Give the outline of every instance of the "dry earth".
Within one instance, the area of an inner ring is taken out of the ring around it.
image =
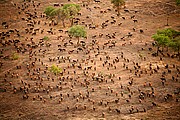
[[[180,30],[180,8],[176,6],[174,0],[126,0],[126,8],[122,8],[121,15],[117,17],[113,7],[109,0],[102,0],[98,3],[91,1],[88,6],[84,6],[80,0],[75,0],[68,2],[68,0],[34,0],[34,2],[23,2],[23,0],[0,0],[0,23],[7,22],[7,28],[0,26],[1,40],[0,48],[1,54],[0,63],[2,64],[0,68],[0,119],[5,120],[9,120],[13,119],[17,120],[34,120],[38,119],[53,120],[65,119],[70,120],[94,120],[98,119],[111,120],[137,120],[141,119],[146,120],[162,120],[169,119],[176,120],[180,119],[180,105],[179,101],[180,81],[180,63],[178,59],[166,56],[167,52],[171,55],[175,54],[170,50],[164,52],[165,56],[152,57],[152,53],[156,52],[156,48],[152,46],[153,41],[151,37],[157,29],[172,28],[176,30]],[[44,9],[49,5],[53,6],[54,3],[64,4],[67,3],[78,3],[81,7],[81,15],[75,16],[79,19],[79,24],[86,26],[87,34],[87,39],[80,38],[86,44],[77,45],[77,41],[74,37],[70,40],[66,32],[70,26],[69,21],[66,19],[66,28],[63,28],[61,22],[57,25],[52,25],[51,21],[42,16]],[[50,66],[55,64],[64,70],[62,74],[55,75],[49,71]],[[15,53],[20,57],[16,60],[12,60],[12,53]],[[50,39],[44,43],[41,39],[47,35]],[[165,78],[165,84],[163,87],[161,78]],[[107,25],[104,29],[101,25],[103,22]],[[166,26],[167,22],[167,16],[169,19],[169,26]],[[168,97],[166,102],[164,97]],[[142,34],[139,30],[143,30]],[[168,64],[168,68],[164,67]]]

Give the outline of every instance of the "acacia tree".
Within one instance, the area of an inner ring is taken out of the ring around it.
[[[163,34],[155,34],[151,37],[155,40],[157,48],[157,56],[160,48],[161,46],[162,48],[162,52],[163,50],[163,48],[168,44],[170,40],[168,36],[166,36]]]
[[[66,14],[70,21],[72,27],[73,24],[73,20],[75,16],[76,14],[77,16],[77,13],[81,10],[79,5],[77,4],[65,4],[62,9],[64,10]]]
[[[59,8],[55,8],[51,6],[49,6],[45,9],[44,13],[49,17],[52,19],[53,17],[57,17],[57,21],[61,20],[64,28],[65,26],[65,19],[69,19],[72,27],[73,23],[73,20],[75,16],[80,10],[80,6],[76,4],[67,4],[63,5],[63,6]]]
[[[49,7],[46,7],[44,13],[45,13],[47,17],[52,17],[56,14],[52,14],[52,13],[55,9],[55,8],[51,6],[47,6]]]
[[[175,53],[177,50],[179,58],[180,61],[180,36],[177,37],[170,42],[169,42],[168,46],[172,48],[174,51]]]
[[[178,52],[179,59],[180,61],[180,36],[179,36],[175,38],[174,41],[176,44],[176,46],[175,47]]]
[[[173,49],[174,51],[178,51],[178,55],[179,55],[180,47],[180,32],[174,30],[169,28],[161,30],[158,30],[156,34],[152,35],[152,38],[155,40],[157,48],[157,56],[158,54],[159,48],[162,47],[162,48],[167,47],[167,48],[169,47]]]
[[[163,50],[163,48],[166,47],[168,48],[169,44],[173,38],[175,35],[176,37],[177,31],[174,30],[170,28],[168,28],[166,29],[158,30],[157,33],[152,36],[152,38],[156,41],[157,51],[157,56],[158,54],[159,48],[162,47],[162,52]]]
[[[176,0],[176,5],[180,5],[180,0]]]
[[[52,16],[57,16],[57,19],[58,23],[61,19],[63,27],[65,27],[65,19],[66,19],[68,15],[66,14],[68,14],[66,10],[61,7],[61,8],[54,9],[51,13]]]
[[[71,27],[68,31],[69,35],[73,37],[76,37],[78,40],[77,44],[79,44],[79,39],[80,37],[84,37],[84,39],[87,35],[87,33],[84,27],[85,26],[75,25]]]
[[[125,1],[123,0],[111,0],[111,2],[117,10],[118,14],[117,14],[119,17],[120,13],[121,6],[125,5]]]
[[[161,34],[167,36],[171,39],[177,34],[177,31],[174,30],[170,28],[168,28],[166,29],[158,30],[157,33],[159,36]]]

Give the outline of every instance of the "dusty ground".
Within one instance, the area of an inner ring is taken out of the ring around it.
[[[55,26],[49,26],[50,21],[40,16],[46,7],[59,2],[60,4],[71,3],[66,0],[35,0],[35,2],[23,2],[23,0],[0,0],[0,23],[7,22],[8,28],[0,25],[1,41],[0,47],[1,53],[0,63],[2,63],[0,70],[0,119],[20,119],[24,120],[28,119],[43,119],[52,120],[56,119],[79,120],[96,119],[119,120],[148,119],[150,120],[157,119],[161,120],[166,119],[171,119],[176,120],[180,119],[180,112],[179,93],[177,93],[180,88],[180,79],[178,69],[180,69],[180,63],[178,58],[170,58],[165,53],[174,54],[171,50],[164,52],[165,56],[152,57],[152,53],[156,52],[156,48],[152,46],[152,42],[151,35],[155,33],[157,29],[167,28],[169,27],[180,31],[180,9],[175,4],[174,0],[126,0],[126,8],[122,8],[121,14],[118,18],[109,0],[104,0],[100,3],[90,2],[88,6],[83,7],[82,2],[77,0],[72,1],[81,5],[81,16],[76,16],[80,19],[79,24],[87,26],[87,39],[80,39],[86,43],[85,48],[81,45],[77,46],[77,41],[74,37],[69,43],[70,39],[65,31],[69,29],[69,21],[66,19],[66,28],[63,28],[61,23]],[[55,64],[63,69],[63,75],[54,75],[49,70],[50,66]],[[25,13],[29,12],[34,15],[36,10],[38,17],[28,21],[29,16]],[[40,45],[41,40],[44,36],[48,36],[50,40],[42,43],[45,45]],[[13,39],[21,41],[15,45],[20,49],[19,53],[14,46]],[[18,54],[19,60],[12,60],[12,53]],[[164,98],[168,94],[173,95],[166,102]],[[163,86],[160,78],[166,78],[165,85]],[[102,29],[101,25],[104,21],[108,26]],[[89,29],[89,23],[97,27],[94,29]],[[26,29],[32,28],[32,32],[26,33]],[[28,22],[34,24],[34,27],[27,26]],[[144,99],[140,100],[139,95],[143,93]],[[166,26],[167,22],[167,15],[169,19],[169,26]],[[10,30],[14,30],[14,33],[6,33]],[[31,34],[35,32],[35,28],[40,30],[36,31],[36,35]],[[53,34],[47,32],[52,28]],[[2,31],[6,34],[4,39],[2,35]],[[66,50],[59,52],[59,48]],[[132,36],[128,37],[129,31]],[[125,12],[124,9],[129,10],[129,12]],[[116,23],[111,23],[114,19]],[[133,20],[138,20],[134,24]],[[77,49],[82,47],[82,51]],[[172,75],[176,79],[172,80]],[[24,98],[27,94],[28,99]],[[34,22],[40,21],[40,24]],[[58,30],[64,30],[60,33]],[[157,104],[153,106],[152,102]],[[165,68],[168,63],[169,67]],[[24,12],[21,8],[25,8]],[[143,29],[143,33],[139,32]],[[114,42],[116,46],[112,46]],[[50,48],[47,44],[51,44]],[[67,44],[66,48],[63,44]],[[148,48],[152,48],[151,52]],[[42,29],[45,32],[41,33]]]

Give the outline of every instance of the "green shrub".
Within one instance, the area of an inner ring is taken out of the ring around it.
[[[50,68],[50,71],[54,73],[56,75],[62,72],[62,69],[57,66],[53,64]]]
[[[19,59],[19,55],[17,53],[13,53],[12,56],[12,60],[16,60]]]
[[[176,0],[176,5],[180,5],[180,0]]]
[[[48,41],[49,39],[49,37],[48,36],[44,36],[43,40]]]
[[[6,3],[8,1],[4,0],[0,0],[0,3]]]
[[[46,7],[44,13],[49,17],[53,16],[52,15],[51,13],[53,13],[51,12],[55,10],[55,8],[51,6],[47,6],[49,7]]]

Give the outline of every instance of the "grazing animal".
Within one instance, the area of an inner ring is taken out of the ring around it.
[[[123,11],[128,12],[130,11],[126,9]]]
[[[143,33],[144,32],[141,28],[140,31],[140,33]]]
[[[121,114],[120,113],[120,110],[119,109],[115,109],[117,113]]]
[[[154,102],[152,102],[153,107],[154,106],[156,106],[158,105]]]
[[[59,3],[54,3],[54,7],[59,7],[60,6]]]
[[[135,19],[134,18],[133,22],[136,23],[139,21]]]

